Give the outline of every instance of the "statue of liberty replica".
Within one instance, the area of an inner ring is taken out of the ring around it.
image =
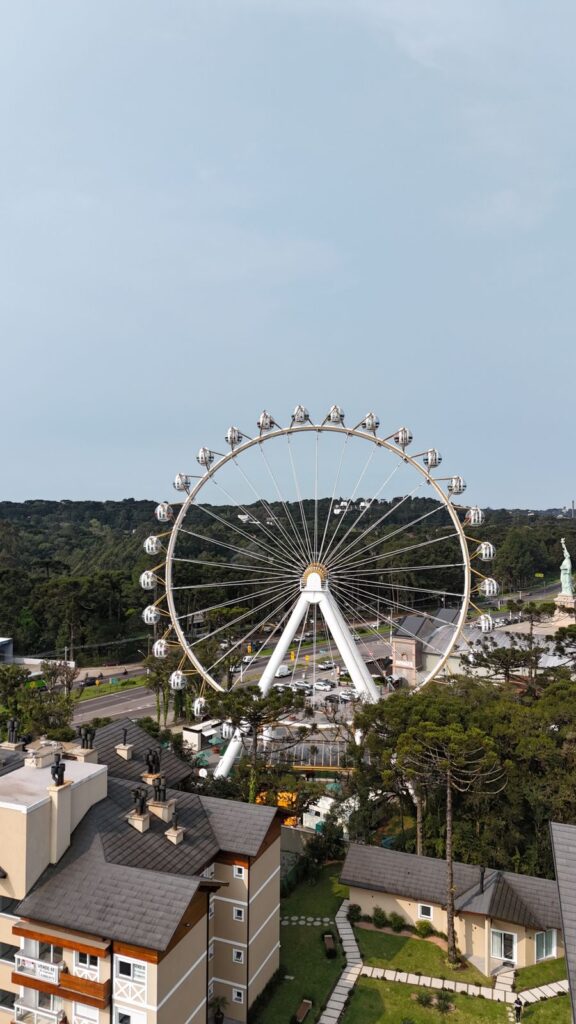
[[[576,612],[576,600],[574,596],[574,587],[572,573],[572,563],[570,554],[566,546],[565,538],[561,538],[561,541],[564,557],[560,567],[560,576],[561,590],[555,601],[557,609],[557,614],[568,611]]]

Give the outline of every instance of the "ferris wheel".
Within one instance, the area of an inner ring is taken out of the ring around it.
[[[153,598],[143,613],[144,623],[155,627],[154,656],[161,659],[173,655],[178,662],[169,679],[173,689],[183,689],[191,680],[197,688],[196,713],[201,713],[206,686],[218,691],[253,682],[266,694],[277,679],[302,680],[313,685],[327,672],[349,681],[358,698],[377,702],[383,681],[404,680],[416,690],[444,671],[462,633],[471,603],[498,594],[498,583],[481,569],[495,554],[493,545],[472,535],[485,519],[481,509],[460,504],[467,485],[461,475],[441,475],[442,456],[435,447],[408,454],[413,438],[407,426],[381,432],[378,416],[371,411],[353,426],[346,426],[343,408],[333,405],[320,422],[313,422],[306,408],[299,404],[284,427],[267,411],[262,412],[251,436],[234,426],[227,429],[223,452],[203,445],[196,456],[199,472],[179,472],[173,481],[180,503],[160,502],[155,511],[160,529],[143,544],[155,563],[140,576],[140,584]],[[482,631],[493,629],[491,616],[477,607]]]

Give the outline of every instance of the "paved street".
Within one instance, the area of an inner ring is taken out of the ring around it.
[[[139,687],[132,690],[119,691],[118,694],[110,694],[84,701],[78,704],[73,718],[73,725],[82,724],[96,717],[120,718],[126,716],[133,718],[139,718],[156,714],[156,699],[153,693],[143,687]]]

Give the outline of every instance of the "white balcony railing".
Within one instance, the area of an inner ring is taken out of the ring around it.
[[[15,968],[18,973],[28,975],[52,984],[58,984],[63,962],[54,963],[20,954],[15,954]]]
[[[15,1020],[24,1024],[56,1024],[63,1019],[63,1010],[52,1011],[43,1008],[31,1007],[19,1002],[15,1002],[14,1008]]]

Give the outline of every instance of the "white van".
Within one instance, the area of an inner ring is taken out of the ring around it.
[[[289,666],[282,663],[278,668],[275,673],[275,677],[278,678],[286,677],[291,674],[291,670]]]

